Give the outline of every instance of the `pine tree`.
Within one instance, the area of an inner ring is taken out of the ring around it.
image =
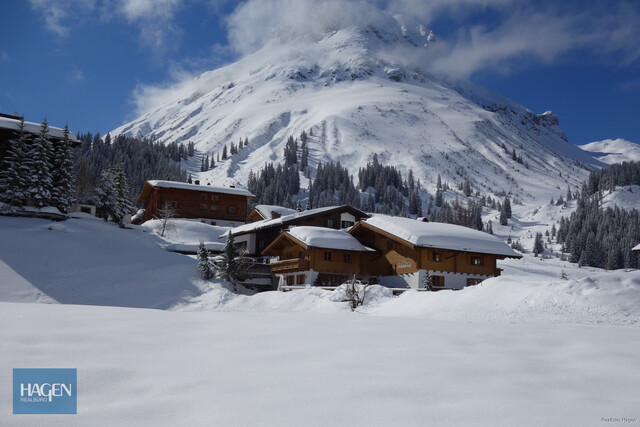
[[[204,244],[201,240],[199,243],[197,255],[198,263],[198,270],[202,273],[203,279],[208,280],[212,279],[215,275],[215,268],[212,262],[210,261],[208,252]]]
[[[10,205],[19,206],[24,205],[29,195],[30,185],[29,176],[30,172],[28,154],[28,137],[24,127],[24,120],[21,119],[14,139],[10,140],[10,145],[7,154],[2,163],[2,172],[0,172],[0,200]]]
[[[505,204],[503,204],[501,210],[500,209],[499,221],[502,226],[503,224],[503,226],[508,224],[508,217],[506,211]]]
[[[39,135],[35,139],[28,155],[30,159],[29,166],[30,169],[28,177],[29,183],[29,196],[34,202],[37,207],[41,207],[49,205],[52,200],[52,191],[53,185],[51,172],[52,168],[53,148],[52,143],[49,138],[49,129],[46,117],[42,122]]]
[[[504,207],[507,218],[511,218],[512,217],[512,213],[510,199],[507,195],[504,200],[503,207]]]
[[[542,233],[537,232],[535,238],[534,243],[533,252],[536,257],[544,252],[544,246],[542,234]]]
[[[463,184],[463,192],[466,197],[469,197],[471,194],[471,190],[470,183],[468,178],[466,178]]]
[[[227,145],[225,144],[223,148],[222,154],[222,158],[223,160],[227,159],[228,156],[227,151]]]
[[[99,184],[96,190],[96,206],[101,216],[106,220],[110,220],[124,226],[124,216],[131,213],[135,210],[129,198],[129,188],[128,179],[124,170],[124,165],[121,163],[113,167],[103,170]]]
[[[234,290],[237,290],[237,283],[244,278],[248,267],[248,263],[244,257],[244,253],[237,248],[234,242],[234,238],[232,234],[228,232],[227,238],[223,252],[216,260],[215,265],[218,272],[218,276],[222,279],[233,284]]]
[[[55,151],[52,175],[53,184],[52,189],[52,199],[55,206],[62,212],[67,212],[68,208],[75,202],[75,175],[73,169],[73,164],[71,146],[69,135],[68,125],[65,125],[63,132],[63,139],[59,141],[54,145]]]

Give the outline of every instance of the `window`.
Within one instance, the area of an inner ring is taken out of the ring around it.
[[[305,253],[304,251],[300,251],[299,254],[298,253],[300,259],[305,259],[306,254]]]
[[[343,253],[343,263],[349,263],[351,262],[351,258],[349,253],[345,253],[344,255]]]
[[[471,265],[480,266],[484,265],[483,264],[483,257],[481,256],[472,255],[470,258],[470,261]]]
[[[207,205],[205,204],[201,204],[200,207],[201,210],[205,210],[207,209]]]
[[[212,201],[218,201],[218,196],[216,195],[212,195]]]
[[[170,207],[175,209],[175,208],[179,207],[176,205],[178,205],[176,201],[170,201],[169,204]]]
[[[440,252],[434,251],[432,255],[432,260],[435,262],[440,262],[441,260],[440,256]]]
[[[473,278],[469,278],[471,279],[467,279],[467,283],[466,286],[473,286],[478,284],[482,282],[483,280],[484,279]]]
[[[296,283],[299,284],[305,284],[305,275],[298,275],[296,279]]]
[[[341,228],[348,228],[353,226],[354,224],[354,222],[350,221],[341,221]]]
[[[329,218],[326,221],[326,226],[329,227],[333,227],[334,225],[334,223],[333,219]]]
[[[392,250],[393,248],[393,242],[391,240],[387,240],[387,250]]]
[[[265,241],[264,239],[260,239],[258,242],[258,248],[261,250],[265,248]]]
[[[236,208],[234,207],[229,207],[228,209],[228,213],[231,214],[235,214]]]
[[[444,287],[445,281],[445,280],[444,276],[431,276],[432,285],[435,287]]]
[[[210,207],[212,211],[217,211],[217,206],[213,205],[210,206],[212,207]]]
[[[324,254],[324,261],[331,261],[331,252],[329,252],[325,251]]]
[[[205,194],[201,194],[201,199],[202,201],[206,201],[207,199],[207,195]]]

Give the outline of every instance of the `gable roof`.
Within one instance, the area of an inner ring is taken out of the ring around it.
[[[188,190],[202,192],[216,193],[236,195],[252,198],[256,196],[247,190],[240,188],[206,186],[181,182],[160,180],[150,180],[145,183],[140,195],[139,201],[145,201],[152,188],[167,188]]]
[[[370,252],[375,250],[363,246],[356,238],[344,231],[329,228],[312,226],[301,226],[291,228],[287,233],[309,247],[343,250],[365,252]]]
[[[229,232],[235,236],[255,232],[259,230],[267,228],[284,226],[295,223],[302,219],[316,215],[325,214],[336,211],[344,210],[351,213],[364,218],[368,218],[369,215],[349,205],[343,205],[341,206],[332,206],[314,209],[298,212],[273,219],[268,219],[246,224],[233,228]]]
[[[306,250],[310,248],[330,249],[337,250],[361,252],[375,252],[375,250],[364,246],[354,237],[342,230],[337,230],[323,227],[309,226],[300,226],[298,227],[292,227],[291,230],[283,232],[261,252],[264,254],[268,254],[283,243],[289,241],[299,245]]]
[[[257,205],[253,208],[265,219],[272,219],[272,212],[276,212],[282,216],[286,216],[291,215],[297,213],[296,209],[292,209],[274,205],[268,205],[260,204],[262,205]]]
[[[640,252],[640,244],[639,244],[633,248],[632,249],[633,252]]]
[[[434,248],[476,253],[491,254],[514,258],[521,258],[522,256],[505,243],[494,236],[480,231],[456,225],[443,223],[418,221],[413,219],[376,214],[370,218],[356,225],[353,230],[360,226],[383,231],[409,243],[416,247]]]

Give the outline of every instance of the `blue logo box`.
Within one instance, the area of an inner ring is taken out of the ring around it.
[[[13,414],[77,414],[77,369],[15,369],[13,371]]]

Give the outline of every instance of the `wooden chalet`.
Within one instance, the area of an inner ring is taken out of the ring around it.
[[[428,272],[434,289],[459,289],[476,284],[490,277],[499,276],[501,271],[496,265],[496,261],[506,258],[519,258],[523,256],[495,237],[483,232],[451,224],[424,222],[412,219],[382,215],[377,215],[360,222],[347,231],[363,245],[377,250],[377,257],[373,258],[365,266],[363,273],[370,276],[377,276],[381,285],[397,288],[424,288],[424,279]]]
[[[10,146],[10,141],[16,138],[19,124],[23,117],[15,115],[0,113],[0,163],[5,156]],[[30,135],[31,139],[34,139],[40,132],[41,124],[25,121],[24,126],[25,131]],[[63,139],[63,129],[51,126],[49,126],[49,136],[51,141],[55,142]],[[81,143],[72,132],[69,132],[69,140],[73,146],[77,146]]]
[[[312,226],[336,229],[342,229],[350,227],[362,219],[370,217],[369,215],[349,205],[343,205],[307,210],[271,219],[267,219],[246,224],[233,228],[230,232],[234,237],[235,243],[244,248],[249,256],[260,256],[264,249],[269,245],[284,231],[294,226]]]
[[[264,249],[263,254],[267,256],[277,257],[277,261],[270,263],[272,273],[281,279],[280,284],[289,285],[314,284],[328,286],[336,286],[344,282],[354,275],[359,278],[364,278],[373,258],[377,257],[375,251],[364,246],[351,235],[342,230],[311,226],[292,227],[289,231],[282,233],[269,245]]]
[[[283,216],[292,215],[298,212],[294,209],[286,208],[278,206],[272,205],[256,205],[251,211],[247,217],[247,222],[254,222],[266,220],[279,218]]]
[[[632,252],[640,254],[640,244],[638,244],[638,245],[633,248],[632,247]]]
[[[199,180],[194,184],[181,182],[152,180],[145,183],[138,200],[146,205],[143,221],[158,218],[158,211],[166,202],[177,211],[175,217],[197,219],[215,225],[236,226],[245,222],[248,200],[256,196],[246,190],[232,187],[216,187],[208,185],[199,185]]]

